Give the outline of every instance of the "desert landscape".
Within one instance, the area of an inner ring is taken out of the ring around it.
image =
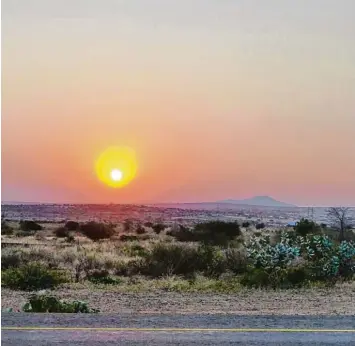
[[[180,206],[107,205],[19,205],[10,204],[2,206],[2,308],[20,311],[34,296],[38,299],[51,296],[68,301],[80,301],[101,312],[177,313],[182,314],[190,313],[281,314],[289,315],[302,314],[312,315],[355,314],[355,284],[353,280],[355,259],[354,230],[348,227],[345,238],[341,243],[338,239],[339,232],[323,223],[309,220],[310,210],[305,208],[277,208],[226,204],[215,206],[211,204],[205,209],[204,205]],[[312,213],[320,216],[319,221],[326,221],[327,214],[324,208]],[[310,247],[319,254],[314,259],[306,249]],[[299,220],[296,227],[286,226],[292,220]],[[338,256],[340,263],[333,263],[331,257]],[[327,267],[336,265],[334,273]],[[352,212],[349,208],[349,218]]]

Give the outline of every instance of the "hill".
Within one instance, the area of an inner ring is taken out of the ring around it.
[[[215,203],[225,203],[243,205],[259,206],[274,207],[296,207],[296,205],[294,205],[275,200],[271,197],[267,196],[256,196],[251,198],[239,200],[229,199],[218,201]]]

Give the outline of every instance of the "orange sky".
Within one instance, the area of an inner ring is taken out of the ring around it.
[[[265,195],[301,205],[355,204],[355,25],[352,17],[355,10],[354,1],[303,1],[269,0],[267,7],[264,1],[216,1],[208,0],[178,1],[150,0],[149,5],[143,0],[120,1],[78,0],[2,0],[2,200],[54,202],[192,202]],[[107,146],[124,145],[135,149],[139,163],[137,179],[123,189],[109,189],[97,180],[94,170],[95,159]]]

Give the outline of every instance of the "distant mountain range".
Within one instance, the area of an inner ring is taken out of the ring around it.
[[[251,198],[239,200],[229,199],[218,201],[215,203],[225,203],[241,205],[261,206],[270,207],[296,207],[298,206],[294,205],[275,200],[271,197],[267,196],[256,196]]]

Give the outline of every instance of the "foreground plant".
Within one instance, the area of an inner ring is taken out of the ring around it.
[[[57,298],[57,297],[45,294],[37,294],[30,296],[29,301],[23,307],[23,312],[31,312],[36,313],[40,312],[44,313],[48,312],[49,313],[98,313],[100,310],[89,308],[86,302],[75,300],[71,302],[64,301]]]

